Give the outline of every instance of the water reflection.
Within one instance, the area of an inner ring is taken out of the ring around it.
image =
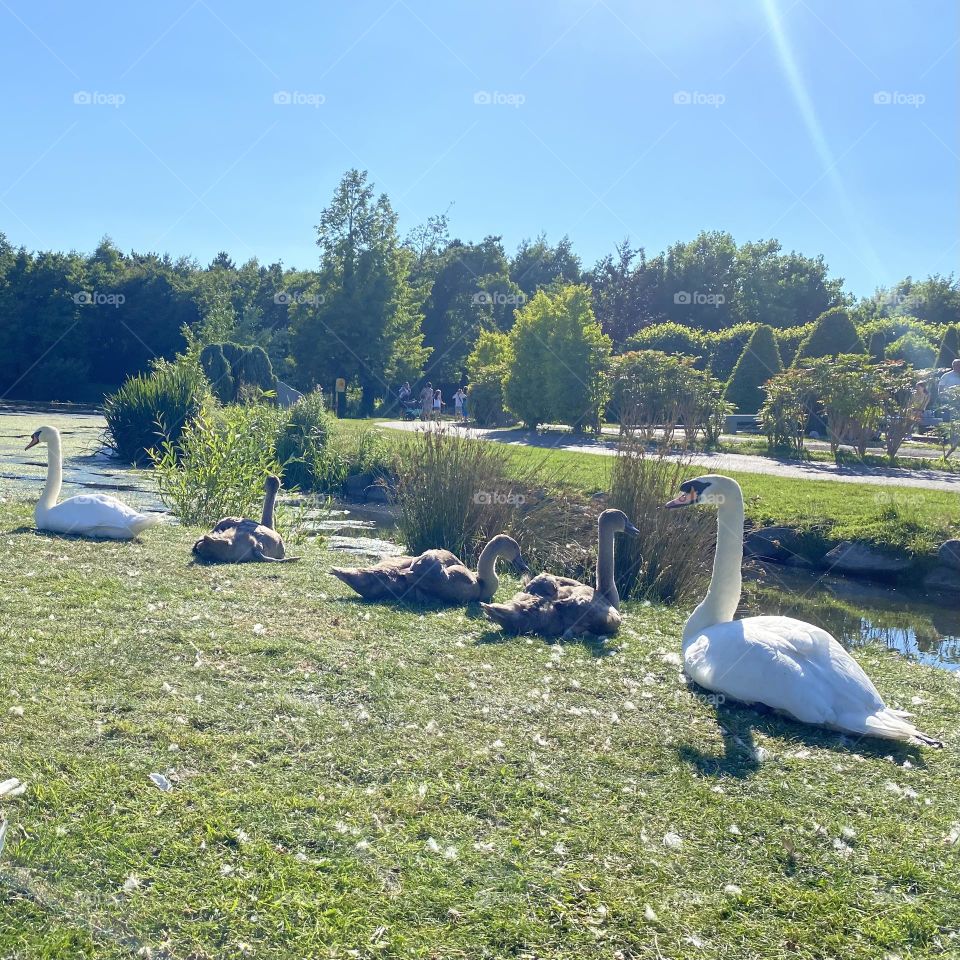
[[[776,614],[796,617],[826,629],[850,650],[871,643],[879,643],[926,664],[950,670],[960,670],[960,611],[946,599],[921,595],[884,585],[877,585],[765,565],[757,579],[746,580],[740,615]]]

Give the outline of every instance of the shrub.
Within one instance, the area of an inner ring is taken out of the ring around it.
[[[760,421],[771,451],[784,450],[798,456],[804,452],[804,435],[808,414],[814,391],[813,379],[808,369],[790,368],[771,378],[763,387],[765,399],[760,409]]]
[[[141,464],[148,461],[148,450],[165,442],[176,443],[187,425],[200,411],[209,395],[209,386],[199,365],[186,360],[173,363],[160,360],[151,373],[131,377],[113,394],[106,398],[104,408],[107,430],[106,443],[118,457],[129,463]]]
[[[187,525],[213,524],[225,516],[260,517],[264,492],[263,487],[265,475],[281,471],[275,452],[277,439],[285,423],[287,413],[269,405],[250,405],[201,410],[185,428],[177,441],[166,440],[150,452],[161,500]]]
[[[208,344],[200,353],[200,362],[218,399],[224,404],[259,398],[266,394],[276,390],[277,380],[273,372],[271,361],[265,351],[258,345],[245,346],[228,342]]]
[[[610,416],[620,424],[621,434],[638,431],[646,442],[654,440],[656,428],[663,426],[667,434],[665,440],[670,440],[679,415],[681,397],[680,388],[683,377],[684,360],[658,351],[647,350],[627,353],[613,358],[610,371],[611,389]]]
[[[939,405],[949,419],[938,425],[936,429],[936,436],[942,448],[943,458],[948,459],[960,446],[960,388],[956,387],[943,391],[939,397]]]
[[[518,481],[509,479],[509,449],[503,445],[472,440],[460,434],[439,429],[419,431],[404,443],[398,469],[398,532],[412,555],[434,548],[448,549],[469,565],[475,563],[482,545],[493,535],[511,529],[526,490]]]
[[[747,413],[758,412],[764,400],[762,388],[767,381],[782,370],[781,359],[773,331],[769,326],[760,325],[753,333],[736,365],[726,386],[724,397],[737,410]]]
[[[541,289],[517,314],[510,336],[512,359],[504,385],[504,397],[508,408],[531,429],[545,422],[565,423],[577,429],[599,429],[607,382],[605,374],[612,343],[594,319],[589,288],[581,285],[563,285],[551,291]]]
[[[903,362],[889,362],[875,367],[883,409],[883,426],[886,451],[891,461],[895,458],[903,442],[919,424],[929,399],[929,391],[918,385],[915,372]]]
[[[835,307],[820,315],[808,337],[801,343],[793,363],[798,366],[803,360],[825,357],[833,357],[842,354],[865,354],[865,348],[846,309],[842,307]]]
[[[740,323],[709,336],[708,343],[710,354],[710,371],[719,381],[726,382],[729,378],[745,347],[757,328],[757,324],[751,323]]]
[[[333,418],[326,408],[322,391],[317,390],[306,395],[289,408],[288,417],[278,438],[276,452],[278,460],[282,466],[284,483],[288,487],[298,487],[304,490],[317,490],[317,465],[323,461]]]
[[[800,326],[776,330],[775,334],[782,362],[785,367],[792,364],[802,342],[809,337],[814,325],[811,323]]]
[[[874,354],[872,348],[869,352],[879,361],[883,360],[886,347],[909,332],[928,340],[932,344],[940,342],[945,329],[939,324],[928,323],[911,316],[904,315],[890,317],[878,317],[858,325],[857,329],[863,343],[872,344],[874,348],[879,348],[879,352]]]
[[[918,368],[928,368],[933,366],[936,359],[937,351],[926,337],[913,332],[908,332],[887,346],[883,354],[887,360],[902,361]]]
[[[663,509],[663,504],[673,497],[680,483],[690,476],[690,464],[664,453],[649,455],[640,443],[625,439],[618,449],[612,468],[609,505],[623,510],[641,532],[637,537],[619,537],[616,546],[616,583],[622,599],[654,599],[668,602],[683,601],[700,596],[712,562],[715,522],[706,511]]]
[[[391,447],[386,438],[374,426],[358,430],[343,430],[335,420],[325,443],[317,449],[309,465],[309,471],[304,480],[304,489],[333,494],[341,493],[348,478],[359,474],[372,474],[375,479],[392,479],[395,475],[395,458]]]
[[[954,324],[947,328],[940,343],[938,354],[936,360],[936,366],[939,368],[946,368],[951,366],[954,359],[960,358],[960,327]]]
[[[511,364],[512,350],[509,336],[503,333],[482,331],[466,361],[469,381],[467,413],[481,426],[495,426],[501,424],[505,417],[503,394],[503,385]]]
[[[708,444],[715,444],[719,441],[726,416],[733,411],[733,406],[723,398],[724,386],[708,373],[686,364],[682,367],[679,393],[678,418],[684,429],[685,442],[688,446],[696,443],[702,433]]]
[[[870,336],[867,345],[867,352],[871,360],[878,363],[884,359],[887,346],[887,338],[884,330],[875,330]]]
[[[706,366],[709,355],[710,337],[701,331],[673,322],[668,322],[649,326],[630,337],[626,344],[627,351],[654,350],[669,354],[678,355],[694,358],[698,367]]]
[[[819,400],[826,418],[828,437],[834,458],[838,460],[838,451],[841,444],[853,445],[861,459],[865,456],[868,443],[879,432],[883,422],[884,410],[882,389],[876,373],[877,368],[870,364],[866,356],[845,354],[837,357],[824,357],[813,360],[809,365]]]
[[[232,373],[232,368],[223,351],[222,344],[209,344],[199,353],[199,361],[210,384],[214,394],[220,402],[225,404],[233,402],[236,396],[236,386]]]

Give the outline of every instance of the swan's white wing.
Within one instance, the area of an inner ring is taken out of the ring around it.
[[[111,531],[135,531],[156,522],[153,516],[142,514],[120,500],[104,494],[84,494],[64,500],[45,512],[43,525],[45,529],[66,533],[80,533],[99,532],[109,536]]]
[[[702,686],[747,703],[760,702],[804,722],[849,728],[851,716],[863,718],[885,709],[882,699],[870,680],[859,665],[829,633],[815,626],[791,618],[770,616],[749,618],[716,625],[705,630],[691,641],[683,653],[687,673]]]

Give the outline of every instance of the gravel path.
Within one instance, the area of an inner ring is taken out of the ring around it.
[[[767,456],[725,453],[676,454],[675,458],[688,460],[710,473],[727,470],[809,480],[828,480],[858,484],[931,489],[960,493],[960,475],[925,469],[888,468],[867,466],[841,466],[826,462],[786,463]],[[492,430],[457,426],[448,422],[443,424],[473,439],[482,439],[510,444],[611,456],[616,452],[616,441],[604,438],[595,439],[570,436],[570,440],[556,434],[547,435],[534,433],[520,429]],[[386,421],[378,425],[390,429],[410,431],[439,426],[415,421]]]

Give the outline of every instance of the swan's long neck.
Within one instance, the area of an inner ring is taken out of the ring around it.
[[[484,547],[478,559],[477,568],[477,577],[482,586],[482,598],[490,599],[495,595],[499,586],[499,579],[496,572],[496,561],[506,551],[508,543],[498,536],[491,539]]]
[[[266,490],[261,521],[261,525],[274,530],[274,512],[278,489],[272,485],[268,485]]]
[[[598,535],[598,555],[596,577],[596,590],[606,598],[615,609],[619,609],[620,599],[615,582],[614,531],[609,525],[601,524]]]
[[[743,544],[744,508],[742,494],[738,486],[732,484],[732,489],[724,491],[724,499],[718,508],[718,526],[716,550],[711,580],[706,596],[687,621],[683,633],[684,643],[688,642],[708,626],[733,621],[741,597]]]
[[[48,455],[47,481],[37,505],[37,511],[47,511],[56,505],[62,486],[62,454],[60,437],[56,434],[47,441]]]

